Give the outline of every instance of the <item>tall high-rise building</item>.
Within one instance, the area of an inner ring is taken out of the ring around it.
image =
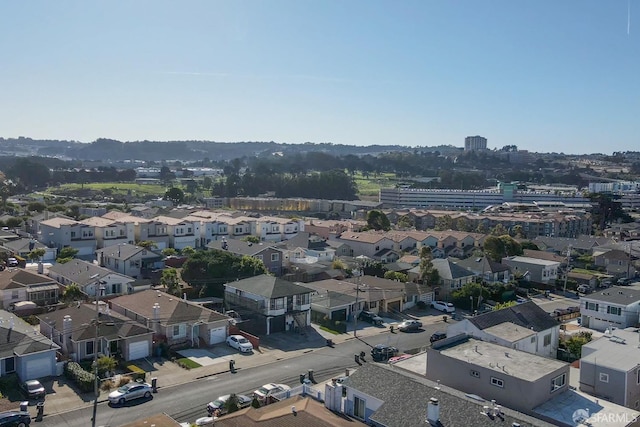
[[[465,138],[465,145],[464,150],[466,151],[487,150],[487,139],[483,137],[477,135],[475,136],[469,136]]]

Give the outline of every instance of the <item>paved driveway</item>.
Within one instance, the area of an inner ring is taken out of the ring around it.
[[[208,366],[233,359],[233,356],[223,351],[215,352],[211,350],[205,349],[184,349],[177,352],[182,356],[188,358],[193,361],[203,366]]]

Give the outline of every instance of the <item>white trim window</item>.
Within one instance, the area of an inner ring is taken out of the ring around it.
[[[492,385],[502,388],[504,388],[504,381],[501,379],[495,377],[491,377],[490,380]]]
[[[601,373],[603,372],[599,373],[599,381],[601,382],[608,383],[609,381],[609,375],[606,373]]]
[[[551,384],[551,392],[553,392],[563,387],[566,383],[566,374],[562,374],[552,379]]]
[[[366,401],[358,396],[354,396],[354,417],[365,420],[366,410]]]

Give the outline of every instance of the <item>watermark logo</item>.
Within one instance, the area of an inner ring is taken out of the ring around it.
[[[620,423],[629,424],[638,421],[639,417],[637,413],[624,412],[618,413],[605,413],[599,412],[592,414],[590,414],[588,409],[579,409],[573,412],[572,417],[573,422],[580,426],[580,424],[587,425],[598,423],[606,424],[607,423]]]

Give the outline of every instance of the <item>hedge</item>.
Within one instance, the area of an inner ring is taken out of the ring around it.
[[[95,383],[96,378],[94,374],[87,371],[82,368],[78,363],[74,362],[68,362],[65,367],[65,373],[67,377],[74,381],[81,391],[86,392],[92,391],[94,389]]]

